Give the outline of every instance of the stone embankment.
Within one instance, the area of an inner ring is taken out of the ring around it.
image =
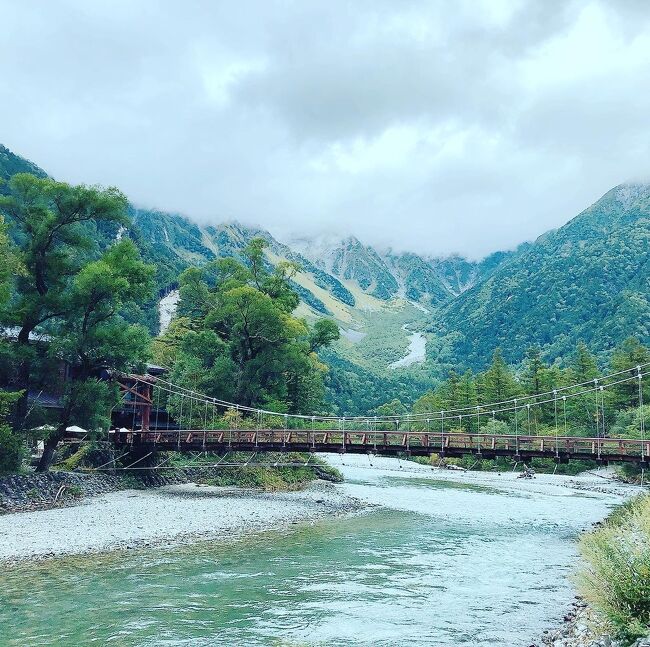
[[[623,643],[614,639],[604,631],[602,623],[592,609],[581,599],[577,597],[570,611],[565,615],[563,625],[557,630],[545,632],[540,642],[529,647],[623,647]],[[650,637],[638,639],[631,647],[650,647]]]
[[[68,472],[52,472],[40,474],[22,474],[0,477],[0,514],[4,513],[25,511],[70,505],[86,497],[100,495],[118,489],[122,483],[118,476],[107,474],[88,474]]]

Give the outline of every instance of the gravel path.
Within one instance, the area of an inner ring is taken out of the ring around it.
[[[334,484],[318,481],[305,490],[293,492],[269,493],[255,492],[190,484],[168,486],[146,491],[124,490],[93,497],[74,507],[11,514],[0,516],[0,562],[93,552],[160,544],[181,544],[197,538],[238,535],[362,509],[364,504],[345,494]]]

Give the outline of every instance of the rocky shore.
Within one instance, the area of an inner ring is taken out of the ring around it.
[[[102,473],[88,474],[69,472],[51,472],[39,474],[19,474],[0,477],[0,514],[36,510],[54,507],[62,507],[77,503],[84,498],[100,495],[123,487],[121,479],[113,475]]]
[[[0,563],[13,561],[161,545],[171,546],[191,543],[195,541],[227,537],[231,539],[248,533],[284,527],[290,524],[313,521],[319,518],[364,510],[369,506],[344,493],[333,484],[325,481],[316,481],[301,491],[271,493],[190,484],[172,485],[146,490],[122,490],[103,494],[84,500],[77,506],[24,512],[0,516]]]
[[[613,639],[606,631],[602,621],[586,602],[578,596],[569,611],[565,616],[563,625],[555,630],[545,632],[540,642],[529,647],[623,647],[623,643]],[[650,638],[641,638],[633,643],[632,647],[650,647]]]

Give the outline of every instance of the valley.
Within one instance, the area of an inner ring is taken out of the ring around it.
[[[456,255],[433,257],[372,247],[353,236],[295,236],[283,242],[266,230],[232,221],[206,226],[178,214],[130,206],[132,223],[127,231],[106,229],[98,245],[103,247],[119,236],[128,236],[137,243],[144,260],[155,265],[158,300],[144,305],[146,324],[154,335],[166,327],[174,313],[179,275],[190,266],[202,266],[217,258],[241,259],[244,248],[255,238],[266,240],[265,261],[269,269],[288,262],[296,267],[291,283],[301,299],[294,315],[312,323],[322,317],[332,318],[341,329],[341,337],[327,352],[332,382],[344,377],[337,374],[344,365],[347,376],[365,377],[381,386],[385,401],[404,398],[407,405],[445,378],[450,368],[482,370],[487,365],[495,348],[501,346],[509,364],[520,365],[529,346],[538,345],[546,360],[561,364],[581,340],[604,362],[612,348],[630,334],[646,343],[650,337],[650,185],[621,185],[565,225],[508,251],[498,251],[477,262]],[[5,179],[24,170],[44,178],[46,172],[0,145],[0,177]],[[353,413],[334,391],[329,389],[329,402],[339,413]]]

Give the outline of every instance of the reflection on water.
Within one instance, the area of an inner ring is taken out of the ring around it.
[[[0,576],[0,644],[10,646],[103,644],[125,646],[310,645],[527,645],[545,628],[558,621],[573,594],[567,577],[576,559],[572,539],[581,528],[603,516],[616,499],[605,494],[575,497],[554,487],[517,488],[512,479],[471,482],[435,480],[430,477],[358,469],[345,466],[351,481],[343,486],[352,493],[383,506],[361,516],[327,520],[281,532],[269,532],[234,544],[208,543],[167,551],[132,551],[99,557],[69,558],[9,569]]]

